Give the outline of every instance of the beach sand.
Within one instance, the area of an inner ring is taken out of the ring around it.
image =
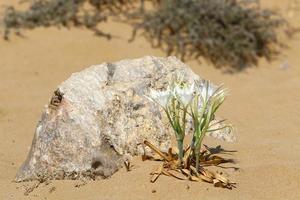
[[[200,63],[193,61],[187,62],[198,75],[215,83],[224,83],[230,90],[230,95],[218,115],[228,119],[236,127],[237,142],[232,144],[217,141],[208,137],[204,143],[214,147],[220,144],[225,150],[237,150],[230,157],[237,160],[237,164],[229,165],[241,168],[236,171],[232,169],[217,169],[226,173],[230,179],[237,182],[237,188],[232,190],[216,188],[209,183],[181,181],[168,177],[162,176],[154,183],[150,183],[149,174],[159,163],[147,161],[143,163],[139,157],[133,160],[133,170],[127,173],[124,168],[107,180],[91,181],[86,184],[80,181],[53,181],[41,184],[26,196],[25,191],[33,187],[36,182],[18,183],[12,182],[18,169],[26,158],[33,138],[35,127],[40,117],[43,106],[48,103],[50,97],[56,86],[66,79],[73,73],[81,70],[93,64],[98,64],[108,61],[115,61],[127,58],[134,58],[147,55],[166,56],[161,50],[151,48],[150,44],[142,37],[138,37],[133,43],[127,43],[132,31],[131,26],[113,21],[101,25],[102,29],[112,33],[116,37],[110,41],[103,38],[95,37],[92,32],[82,29],[71,29],[43,28],[24,32],[24,38],[13,36],[9,42],[0,39],[0,199],[8,200],[13,199],[51,199],[55,200],[70,199],[100,200],[131,199],[198,199],[207,200],[222,199],[226,200],[241,199],[273,199],[300,199],[300,144],[300,34],[291,40],[283,39],[289,48],[283,50],[278,59],[270,63],[261,60],[259,66],[247,69],[241,72],[230,74],[214,68],[205,63]],[[290,12],[289,1],[263,0],[263,6],[277,9],[285,15],[291,23],[300,25],[299,17],[296,12]],[[13,4],[17,1],[0,0],[0,5]]]

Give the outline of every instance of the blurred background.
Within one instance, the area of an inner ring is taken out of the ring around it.
[[[237,150],[236,158],[241,171],[231,174],[240,185],[233,192],[191,185],[192,194],[181,194],[177,197],[210,197],[215,200],[222,195],[222,199],[240,199],[242,194],[244,199],[299,199],[300,159],[299,153],[300,93],[300,34],[300,0],[262,0],[258,1],[212,0],[159,0],[155,1],[83,0],[40,0],[20,2],[16,0],[0,0],[1,11],[0,71],[0,199],[24,199],[22,186],[11,182],[18,168],[25,159],[30,147],[34,131],[44,105],[48,103],[52,93],[61,82],[67,79],[70,75],[91,65],[148,55],[159,56],[174,55],[182,59],[200,76],[217,84],[224,83],[230,90],[230,96],[221,110],[220,115],[229,119],[236,126],[238,141],[234,144],[221,144],[227,148]],[[53,183],[56,188],[55,192],[50,194],[48,187],[41,188],[29,198],[40,199],[97,199],[99,193],[106,192],[116,199],[129,199],[134,196],[143,199],[152,186],[146,180],[147,169],[139,169],[136,174],[130,175],[124,173],[118,174],[104,183],[95,183],[85,186],[83,190],[74,189],[73,183],[66,181]],[[168,190],[184,190],[181,182],[169,183],[167,178],[158,183],[162,193],[158,192],[154,198],[174,197]],[[127,188],[119,187],[117,183],[127,184]],[[206,142],[213,144],[214,140]],[[145,178],[139,178],[142,173]]]

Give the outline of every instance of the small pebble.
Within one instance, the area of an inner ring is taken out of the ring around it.
[[[285,70],[289,69],[290,68],[290,64],[289,63],[286,59],[280,66],[280,69]]]
[[[55,191],[56,189],[57,188],[53,186],[53,188],[52,186],[49,190],[49,193],[51,193]]]

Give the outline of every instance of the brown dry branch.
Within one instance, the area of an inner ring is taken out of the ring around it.
[[[195,167],[196,165],[195,160],[190,152],[192,152],[190,147],[187,147],[184,152],[183,162],[181,164],[178,158],[178,154],[174,153],[171,147],[167,153],[161,151],[149,142],[146,139],[143,143],[156,153],[152,156],[144,154],[142,157],[143,161],[148,160],[158,161],[162,162],[159,166],[155,171],[151,172],[151,177],[150,181],[153,183],[158,179],[160,175],[164,175],[168,176],[173,177],[180,180],[188,180],[198,182],[202,181],[212,183],[215,187],[219,187],[231,189],[235,187],[236,183],[232,182],[220,173],[210,171],[203,166],[217,166],[223,163],[231,163],[234,161],[231,159],[226,159],[219,156],[213,155],[206,150],[202,151],[201,154],[200,165],[201,167],[198,172]],[[159,157],[158,159],[157,154]]]

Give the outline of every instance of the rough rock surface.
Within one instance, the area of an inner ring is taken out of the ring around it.
[[[159,107],[146,99],[144,95],[148,93],[149,88],[164,89],[173,74],[182,73],[186,75],[188,82],[199,78],[186,65],[174,57],[162,58],[148,56],[142,58],[92,66],[80,72],[74,74],[57,88],[49,104],[45,108],[39,121],[28,157],[17,173],[16,181],[21,181],[39,179],[73,179],[107,177],[111,175],[119,169],[124,160],[131,156],[143,153],[143,148],[140,144],[145,138],[162,149],[167,149],[170,144],[170,137],[172,133],[165,117],[160,114]]]

